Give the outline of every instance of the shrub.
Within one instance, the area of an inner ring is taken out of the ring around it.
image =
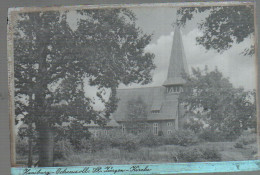
[[[202,140],[213,142],[222,141],[224,140],[221,133],[210,129],[208,128],[205,129],[204,128],[200,134],[199,133],[199,138],[204,139]]]
[[[29,154],[28,153],[28,144],[26,139],[22,139],[18,137],[16,140],[16,153],[23,155]]]
[[[236,148],[244,148],[245,145],[247,145],[251,144],[256,143],[256,134],[254,133],[247,132],[245,131],[237,140],[235,145],[233,146]]]
[[[198,120],[191,118],[189,120],[184,123],[183,127],[186,129],[188,129],[194,132],[194,133],[198,133],[202,130],[203,126],[203,124],[200,120],[196,119]]]
[[[251,133],[245,132],[238,138],[237,142],[242,144],[245,145],[256,143],[256,140],[257,138],[255,133]]]
[[[128,151],[134,151],[138,149],[138,144],[139,142],[138,137],[132,134],[124,134],[116,132],[109,135],[96,137],[94,138],[90,138],[90,139],[85,141],[87,144],[87,146],[85,146],[85,149],[91,152],[94,152],[110,148],[117,148]]]
[[[60,159],[65,158],[69,155],[73,154],[74,152],[73,146],[71,145],[70,141],[66,140],[59,140],[61,141],[57,141],[55,144],[54,149],[54,159]]]
[[[183,162],[191,162],[208,161],[220,161],[221,159],[221,155],[218,150],[217,150],[214,148],[208,148],[204,149],[200,148],[185,148],[187,149],[180,150],[177,155],[176,158],[177,156],[178,161]]]
[[[88,139],[88,140],[90,144],[88,148],[88,151],[93,152],[99,151],[107,148],[110,146],[110,139],[106,137],[98,137],[96,138],[92,138]]]
[[[201,161],[202,157],[202,155],[201,151],[200,151],[197,149],[186,149],[179,151],[177,155],[178,160],[181,162],[196,162]]]
[[[167,144],[171,144],[185,146],[191,145],[195,144],[199,142],[198,137],[194,134],[195,133],[189,130],[179,130],[174,132],[170,135],[171,136],[166,137],[164,143]]]
[[[162,136],[158,136],[154,135],[151,133],[143,133],[139,135],[140,141],[139,140],[139,145],[151,147],[155,146],[159,146],[163,144],[164,137]]]
[[[237,142],[234,146],[236,148],[243,148],[243,144]]]
[[[204,156],[202,156],[205,160],[210,161],[220,161],[221,159],[221,154],[214,148],[207,148],[205,149],[201,149],[202,155]]]
[[[122,134],[119,138],[119,148],[123,150],[130,151],[128,152],[135,151],[138,149],[139,140],[137,136],[132,134]]]

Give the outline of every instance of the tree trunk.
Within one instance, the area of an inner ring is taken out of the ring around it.
[[[29,168],[30,167],[31,167],[33,163],[32,157],[33,151],[33,146],[32,144],[33,140],[32,136],[33,137],[32,131],[33,133],[32,128],[32,122],[31,124],[30,122],[29,126],[28,130],[29,129],[28,144],[28,163],[27,163]]]
[[[28,141],[28,167],[31,167],[32,165],[32,151],[33,153],[32,144],[32,140],[31,136],[29,136]]]
[[[54,166],[53,154],[54,152],[54,135],[53,130],[49,127],[47,123],[40,123],[42,124],[38,127],[39,129],[39,163],[39,167],[50,167]]]

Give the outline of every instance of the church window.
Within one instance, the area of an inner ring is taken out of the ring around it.
[[[167,122],[167,126],[172,126],[172,122]]]
[[[158,123],[153,123],[153,133],[154,135],[158,135]]]
[[[181,86],[179,85],[175,86],[167,87],[167,93],[173,93],[182,92],[183,90]]]
[[[160,113],[160,110],[152,110],[151,113]]]
[[[167,133],[168,135],[172,134],[172,130],[168,130]]]
[[[126,130],[125,125],[125,124],[122,124],[122,133],[125,133],[125,128]]]

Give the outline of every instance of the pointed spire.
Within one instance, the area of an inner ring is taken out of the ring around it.
[[[163,85],[163,86],[180,85],[185,83],[185,81],[182,77],[183,73],[188,73],[188,70],[187,63],[184,50],[183,43],[179,26],[176,25],[175,28],[173,39],[172,47],[169,65],[168,69],[168,73],[167,78]]]

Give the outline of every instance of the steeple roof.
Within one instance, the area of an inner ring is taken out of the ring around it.
[[[178,26],[176,26],[175,29],[173,39],[172,47],[169,65],[168,69],[168,73],[166,81],[163,84],[163,86],[168,86],[173,85],[184,84],[185,82],[185,81],[182,77],[184,73],[188,73],[188,70],[186,58],[184,50],[183,43],[180,30]]]

